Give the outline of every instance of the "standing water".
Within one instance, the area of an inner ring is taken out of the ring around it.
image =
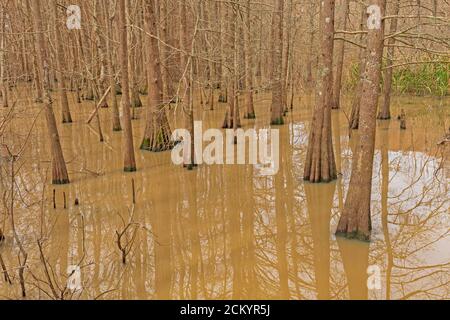
[[[344,98],[342,111],[333,111],[333,138],[339,177],[337,181],[327,184],[309,184],[302,180],[313,103],[310,96],[296,97],[294,110],[280,128],[280,167],[277,175],[265,176],[257,165],[201,165],[190,172],[171,163],[171,152],[155,153],[136,151],[138,172],[125,174],[122,170],[122,150],[121,133],[112,132],[110,109],[100,109],[100,120],[105,142],[99,142],[98,126],[85,123],[94,107],[93,102],[76,103],[74,95],[69,96],[74,123],[58,126],[71,183],[63,186],[51,186],[50,154],[42,105],[34,104],[27,93],[30,88],[20,88],[18,101],[11,114],[9,109],[0,110],[1,117],[11,117],[2,140],[18,149],[26,142],[25,150],[15,164],[15,197],[13,209],[18,241],[12,235],[7,208],[10,202],[11,172],[6,153],[2,151],[0,188],[3,199],[0,217],[0,226],[7,236],[0,248],[1,256],[14,284],[0,280],[0,298],[20,298],[21,292],[16,270],[20,244],[28,254],[25,278],[29,298],[51,299],[52,286],[63,291],[66,298],[135,299],[413,299],[428,298],[449,299],[450,243],[449,231],[450,185],[449,147],[438,144],[446,132],[450,111],[449,98],[393,97],[392,120],[378,122],[372,194],[372,241],[367,243],[336,238],[334,232],[341,213],[350,177],[352,152],[357,138],[357,130],[349,137],[347,116],[351,99]],[[244,128],[265,129],[270,121],[270,97],[259,93],[255,98],[257,119],[243,122]],[[205,110],[195,114],[195,120],[202,120],[205,129],[220,127],[226,107],[222,104],[215,111]],[[134,110],[137,118],[133,123],[135,146],[139,147],[145,124],[145,107]],[[183,126],[182,112],[173,104],[168,114],[173,129]],[[396,118],[402,108],[407,114],[407,129],[402,131]],[[61,112],[54,102],[58,124]]]

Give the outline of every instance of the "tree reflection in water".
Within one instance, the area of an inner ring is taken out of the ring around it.
[[[311,107],[303,105],[288,118],[290,123],[280,128],[280,171],[273,177],[261,176],[257,168],[250,166],[200,166],[197,170],[189,171],[170,165],[170,154],[139,153],[137,161],[140,171],[127,176],[115,170],[120,164],[115,155],[120,149],[120,136],[106,136],[107,143],[99,146],[96,136],[79,122],[63,128],[61,138],[73,141],[75,131],[79,140],[66,155],[73,160],[68,165],[73,181],[72,185],[56,187],[57,210],[52,207],[52,189],[42,187],[46,177],[46,163],[33,164],[32,159],[45,159],[46,141],[41,140],[43,127],[40,121],[30,139],[34,145],[20,161],[22,167],[15,180],[20,196],[15,204],[16,222],[29,256],[26,280],[29,298],[51,298],[51,292],[35,242],[43,229],[43,252],[55,283],[62,288],[67,280],[66,270],[69,265],[81,265],[83,290],[65,298],[185,299],[387,299],[450,298],[449,214],[450,202],[448,170],[445,163],[449,148],[434,146],[441,135],[440,120],[436,116],[410,115],[408,129],[401,133],[395,120],[378,124],[378,131],[373,183],[373,241],[369,244],[334,238],[333,234],[337,223],[348,184],[354,134],[349,141],[345,115],[340,111],[333,112],[333,131],[338,171],[342,174],[335,183],[314,185],[303,183],[302,176]],[[136,204],[134,211],[137,234],[126,264],[122,265],[116,244],[115,231],[120,223],[119,214],[126,218],[132,207],[131,176],[136,182]],[[0,295],[5,298],[20,297],[16,268],[18,247],[10,238],[0,248],[1,255],[13,280],[13,286],[0,281]],[[367,267],[377,265],[381,271],[382,290],[368,290],[367,285]],[[260,117],[254,126],[259,129],[269,118],[267,101],[257,101],[257,112]],[[213,127],[222,116],[221,110],[205,114],[205,126]],[[8,169],[2,167],[1,190],[9,190]],[[64,210],[61,205],[63,191],[68,199],[68,209]],[[143,129],[142,119],[134,122],[137,130]],[[422,108],[426,100],[417,99],[417,109]],[[401,98],[393,108],[394,113],[400,108]],[[170,122],[177,124],[181,121],[171,115]],[[80,206],[72,205],[75,198],[80,199]],[[101,120],[109,127],[109,117]]]

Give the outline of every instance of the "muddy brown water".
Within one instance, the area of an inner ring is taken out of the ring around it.
[[[18,99],[12,121],[3,134],[5,141],[16,148],[23,143],[36,115],[37,120],[29,138],[26,151],[16,164],[14,216],[17,232],[28,255],[25,277],[28,299],[50,299],[52,292],[37,245],[37,239],[41,239],[48,273],[56,291],[63,290],[67,282],[67,267],[81,265],[81,290],[65,298],[137,299],[450,299],[449,277],[450,263],[449,211],[450,207],[448,148],[437,146],[449,125],[450,98],[394,97],[392,111],[394,118],[403,107],[406,111],[408,130],[401,131],[397,120],[379,122],[374,167],[372,206],[373,233],[371,244],[336,238],[334,232],[344,202],[350,176],[351,160],[356,133],[348,139],[347,116],[351,97],[344,98],[344,111],[333,111],[333,135],[340,178],[333,183],[312,185],[303,181],[302,176],[310,123],[312,99],[308,96],[296,97],[294,111],[286,116],[287,124],[280,128],[280,170],[276,176],[265,176],[253,165],[202,165],[190,172],[171,163],[170,152],[151,153],[138,150],[145,124],[145,108],[136,109],[137,120],[133,121],[138,172],[122,173],[121,134],[111,132],[110,109],[101,109],[100,114],[105,142],[100,144],[95,119],[90,127],[85,122],[93,108],[93,102],[75,103],[75,96],[70,96],[73,124],[58,126],[72,184],[62,186],[50,186],[49,153],[42,106],[31,103],[27,90],[12,94]],[[8,238],[0,247],[0,252],[13,283],[9,285],[0,277],[0,299],[20,298],[18,246],[11,233],[9,209],[2,205],[0,223]],[[242,120],[244,128],[266,128],[269,121],[269,96],[259,93],[256,97],[257,120]],[[214,111],[198,111],[195,118],[203,120],[205,128],[218,128],[222,123],[225,105],[219,104]],[[5,204],[9,203],[9,164],[3,156],[1,186]],[[123,266],[116,236],[131,222],[122,240],[125,245],[131,243],[127,251],[127,263]],[[179,127],[184,123],[180,114],[173,106],[169,114],[172,127]],[[131,180],[136,186],[136,206],[132,204]],[[57,209],[53,209],[53,192],[55,188]],[[60,110],[55,102],[55,111],[59,124]],[[66,193],[67,209],[63,208],[63,193]],[[3,118],[9,111],[0,109]],[[73,204],[79,198],[79,207]]]

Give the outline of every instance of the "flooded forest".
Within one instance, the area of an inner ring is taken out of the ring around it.
[[[450,3],[442,0],[0,0],[0,300],[348,300],[450,299]]]

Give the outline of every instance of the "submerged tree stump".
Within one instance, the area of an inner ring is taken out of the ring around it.
[[[406,115],[403,109],[402,110],[399,118],[400,122],[400,129],[402,130],[406,130],[407,126],[406,128]]]

